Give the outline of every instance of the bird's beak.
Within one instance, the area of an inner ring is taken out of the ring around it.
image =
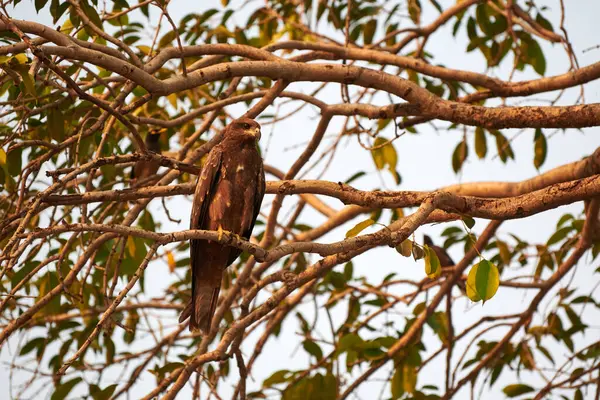
[[[256,128],[254,131],[254,136],[258,139],[256,140],[260,140],[261,136],[261,132],[260,128]]]

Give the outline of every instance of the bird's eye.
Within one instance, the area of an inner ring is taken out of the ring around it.
[[[244,123],[243,126],[244,129],[250,129],[250,124],[246,123]]]

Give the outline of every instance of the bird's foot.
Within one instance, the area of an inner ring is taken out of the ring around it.
[[[220,242],[222,239],[224,231],[221,225],[219,224],[217,231],[218,233],[218,241]]]

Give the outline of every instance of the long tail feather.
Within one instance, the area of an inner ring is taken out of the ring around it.
[[[191,332],[199,329],[203,334],[208,334],[213,316],[216,309],[222,278],[222,270],[219,268],[214,268],[207,274],[196,274],[193,284],[192,293],[192,301],[190,327]]]

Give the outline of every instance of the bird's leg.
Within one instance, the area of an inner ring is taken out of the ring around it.
[[[222,239],[224,230],[223,229],[220,223],[218,226],[217,233],[218,231],[218,241],[220,242]]]
[[[233,233],[233,237],[239,242],[245,240],[243,237],[235,233]]]

